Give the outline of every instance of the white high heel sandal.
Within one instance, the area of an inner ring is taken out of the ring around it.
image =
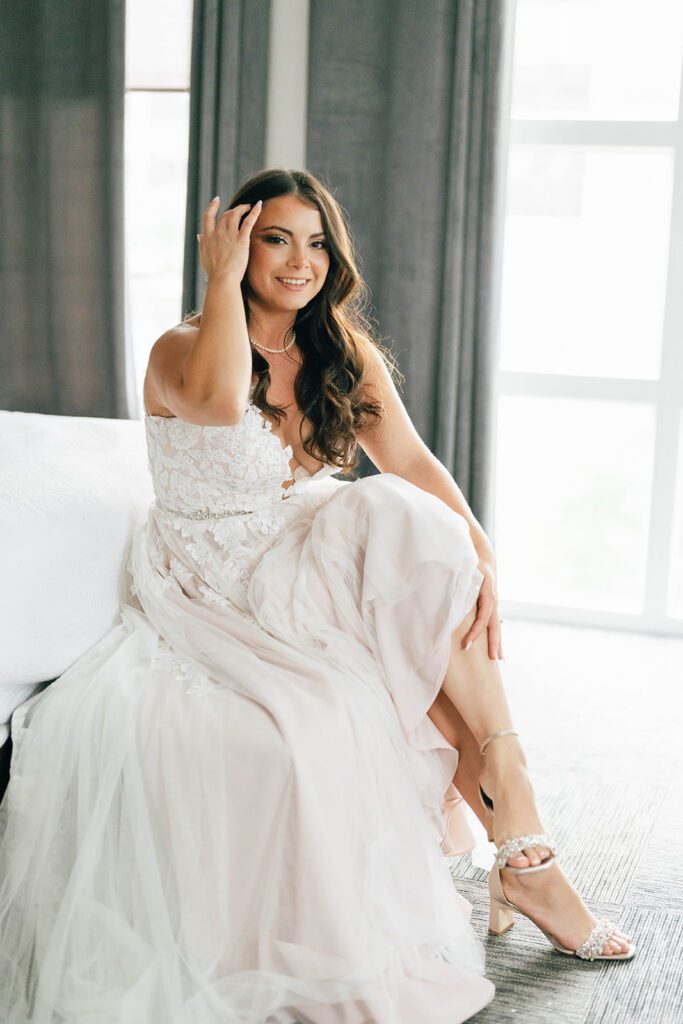
[[[500,872],[503,868],[512,874],[529,874],[549,869],[558,854],[556,845],[551,837],[545,834],[530,834],[509,839],[496,848],[496,860],[488,875],[488,887],[490,899],[489,912],[489,931],[499,936],[513,927],[515,910],[536,925],[558,952],[588,960],[627,960],[635,955],[635,946],[631,943],[627,951],[622,953],[604,954],[601,951],[618,930],[617,925],[606,919],[599,920],[582,944],[575,951],[564,947],[554,936],[539,925],[533,918],[507,899],[503,890]],[[518,868],[507,865],[507,860],[516,853],[534,846],[546,846],[550,851],[550,856],[537,865]],[[493,802],[479,785],[479,793],[485,812],[487,834],[489,841],[493,842]],[[482,743],[480,749],[483,756],[486,745],[498,737],[517,733],[510,728],[489,735]]]

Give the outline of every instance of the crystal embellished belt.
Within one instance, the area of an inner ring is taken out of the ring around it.
[[[193,520],[197,520],[218,519],[230,516],[235,516],[251,514],[251,510],[241,510],[229,511],[225,510],[213,511],[206,508],[190,511],[185,511],[173,509],[167,507],[159,504],[160,508],[169,513]]]

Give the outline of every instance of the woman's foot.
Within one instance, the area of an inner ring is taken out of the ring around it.
[[[544,871],[525,875],[515,875],[503,868],[500,873],[502,888],[507,899],[532,919],[536,924],[555,937],[565,948],[574,950],[581,946],[597,923],[597,919],[589,910],[564,873],[559,863],[556,859],[553,864]],[[609,956],[627,952],[631,944],[631,937],[618,931],[605,944],[601,951],[602,955]]]
[[[557,862],[543,871],[517,875],[501,868],[501,882],[506,898],[569,949],[576,949],[583,943],[597,922]],[[532,787],[524,763],[495,764],[496,758],[486,759],[481,779],[481,787],[493,802],[493,838],[498,849],[506,839],[524,835],[543,834],[545,830],[538,814]],[[546,846],[532,846],[510,856],[505,865],[517,868],[537,865],[553,855]],[[618,932],[603,946],[602,953],[606,956],[627,952],[631,941],[629,936]]]
[[[490,813],[493,820],[493,841],[498,848],[507,838],[536,834],[543,834],[545,830],[537,811],[533,789],[524,762],[497,763],[492,759],[485,759],[483,772],[480,779],[481,788],[494,804],[494,810]],[[552,855],[546,846],[531,846],[511,855],[506,863],[510,866],[520,868],[537,865]]]

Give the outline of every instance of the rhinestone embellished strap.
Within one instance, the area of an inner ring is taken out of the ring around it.
[[[617,930],[617,926],[609,920],[601,919],[593,929],[584,943],[575,951],[577,956],[589,960],[593,960],[600,954],[608,940],[613,937]]]
[[[544,834],[531,834],[524,836],[518,837],[508,840],[501,845],[497,852],[496,859],[496,864],[500,867],[505,867],[507,860],[514,854],[526,848],[537,846],[546,846],[554,855],[558,854],[557,846],[549,836]]]
[[[577,956],[591,961],[600,955],[606,943],[617,932],[617,926],[609,920],[601,919],[593,929],[584,943],[575,951]]]

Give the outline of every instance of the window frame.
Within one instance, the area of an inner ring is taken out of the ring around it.
[[[674,517],[677,485],[683,493],[683,481],[677,482],[679,439],[682,433],[683,409],[683,287],[676,283],[683,281],[683,67],[680,76],[678,117],[677,121],[576,120],[509,117],[508,156],[513,147],[534,146],[578,146],[589,147],[669,148],[673,156],[672,198],[660,372],[656,380],[526,372],[498,369],[496,387],[497,396],[566,397],[639,402],[653,405],[656,426],[645,589],[642,613],[633,614],[504,600],[504,614],[534,621],[551,621],[563,624],[586,625],[683,637],[683,619],[668,612],[673,593],[674,563],[678,539]]]

